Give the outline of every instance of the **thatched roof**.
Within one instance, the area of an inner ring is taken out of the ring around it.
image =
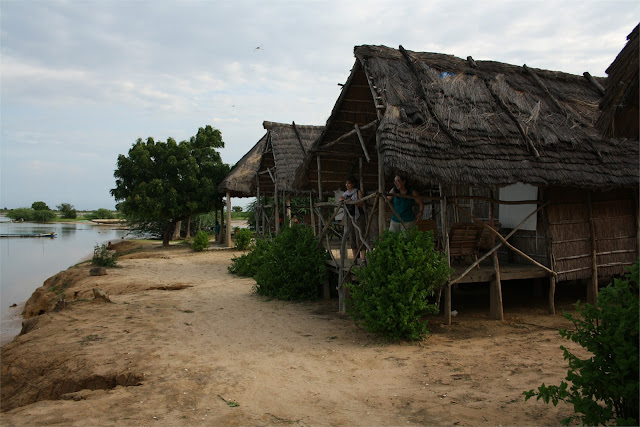
[[[260,193],[273,193],[275,189],[273,178],[277,180],[278,190],[290,193],[297,193],[298,189],[294,185],[295,172],[302,162],[307,151],[320,134],[323,126],[298,125],[294,122],[287,124],[265,121],[262,126],[268,131],[253,148],[240,160],[218,187],[220,192],[231,191],[232,197],[248,197],[257,195],[258,183],[255,176],[259,177]]]
[[[317,186],[317,167],[311,157],[320,156],[323,177],[323,190],[330,191],[340,186],[346,175],[356,171],[359,157],[365,158],[365,148],[371,160],[363,165],[366,191],[377,189],[375,128],[380,134],[380,148],[388,187],[395,173],[403,173],[423,187],[436,183],[475,185],[493,187],[519,182],[542,186],[609,187],[638,186],[638,145],[616,140],[604,140],[594,127],[601,95],[599,86],[604,80],[489,61],[464,60],[450,55],[414,52],[380,46],[356,46],[355,50],[356,62],[320,138],[312,148],[305,168],[298,177],[311,188]],[[360,125],[364,148],[353,130],[355,124]]]
[[[627,36],[628,42],[606,71],[609,76],[605,84],[606,92],[600,104],[602,113],[598,120],[596,125],[606,137],[625,137],[635,139],[639,139],[639,42],[639,25]]]
[[[256,175],[259,171],[263,153],[266,145],[268,132],[255,144],[253,148],[242,157],[231,170],[227,176],[222,180],[218,186],[218,191],[222,193],[229,191],[232,197],[248,197],[255,196],[256,192]]]

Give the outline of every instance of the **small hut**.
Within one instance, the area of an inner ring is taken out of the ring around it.
[[[500,280],[549,278],[549,311],[554,312],[555,281],[583,279],[589,281],[589,300],[595,300],[599,278],[619,274],[637,258],[638,214],[638,141],[603,138],[595,127],[604,79],[494,62],[459,58],[444,54],[417,52],[380,46],[356,46],[355,63],[321,135],[307,155],[304,167],[299,170],[299,187],[315,188],[321,198],[331,195],[349,174],[359,176],[365,193],[374,194],[377,201],[371,208],[380,230],[384,229],[390,212],[385,195],[392,186],[393,176],[398,173],[408,176],[428,207],[422,219],[435,225],[436,235],[456,271],[446,287],[445,314],[450,323],[451,286],[460,283],[491,282],[490,310],[496,318],[503,319]]]
[[[295,174],[311,145],[320,134],[322,127],[316,126],[278,123],[264,120],[263,125],[267,132],[254,146],[236,165],[218,187],[219,191],[227,193],[227,222],[230,222],[230,197],[256,197],[256,219],[257,231],[263,235],[273,232],[278,233],[280,224],[280,201],[282,201],[285,220],[291,220],[290,199],[292,194],[302,194],[309,195],[309,192],[300,192],[295,186]],[[273,203],[267,203],[268,196],[273,196]],[[228,243],[230,240],[230,231],[227,227]]]

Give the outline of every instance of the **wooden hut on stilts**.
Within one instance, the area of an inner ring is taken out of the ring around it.
[[[256,197],[256,230],[259,235],[266,236],[279,233],[281,221],[291,221],[291,195],[310,196],[310,191],[299,191],[294,185],[296,171],[304,159],[306,152],[322,131],[322,126],[298,125],[294,122],[288,124],[264,121],[263,126],[267,132],[256,144],[237,164],[219,185],[219,191],[226,193],[228,203],[227,216],[227,223],[230,223],[230,197]],[[230,231],[227,227],[228,240],[230,243]]]
[[[345,203],[327,202],[349,174],[358,177],[369,204],[366,229],[359,231],[361,247],[370,247],[372,235],[384,231],[392,209],[386,197],[396,173],[407,177],[427,206],[420,227],[433,228],[440,246],[447,254],[454,271],[445,288],[444,311],[446,322],[451,323],[452,287],[462,283],[490,282],[490,313],[497,319],[503,319],[501,281],[519,279],[545,280],[548,284],[548,310],[553,314],[556,282],[570,280],[585,280],[590,302],[597,296],[598,279],[622,273],[638,257],[638,140],[603,137],[594,126],[603,92],[604,79],[486,61],[466,60],[443,54],[416,52],[379,46],[357,46],[354,50],[356,61],[321,135],[307,153],[303,167],[299,169],[297,187],[316,190],[319,198],[317,213],[329,203],[333,207],[319,218],[320,239],[324,239],[337,213]],[[339,275],[340,310],[344,310],[344,284],[354,263],[348,261],[343,232],[339,257],[334,258],[333,268]]]

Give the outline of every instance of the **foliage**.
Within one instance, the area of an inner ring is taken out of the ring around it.
[[[428,333],[427,322],[423,317],[427,314],[436,314],[439,308],[428,300],[440,286],[444,284],[451,273],[445,255],[434,249],[433,234],[429,232],[421,232],[414,228],[402,233],[385,232],[376,242],[374,251],[367,255],[367,265],[355,271],[358,283],[346,283],[350,296],[347,303],[347,312],[369,332],[381,334],[393,340],[403,339],[416,340]]]
[[[35,201],[37,202],[33,202],[31,208],[34,210],[51,210],[45,202],[41,201]]]
[[[85,215],[85,218],[90,219],[114,219],[115,217],[114,213],[110,210],[103,208],[99,208],[101,209],[96,210],[89,214]]]
[[[31,219],[32,220],[38,222],[48,222],[52,221],[56,218],[56,214],[53,211],[49,210],[35,210]]]
[[[72,205],[68,203],[63,203],[57,206],[58,211],[62,212],[61,213],[62,218],[70,219],[74,219],[77,218],[77,212],[73,205]]]
[[[115,267],[117,263],[116,255],[111,253],[104,244],[100,245],[96,245],[94,248],[94,252],[92,260],[92,264],[104,267]]]
[[[612,418],[617,425],[639,425],[639,323],[638,273],[640,260],[636,262],[624,278],[614,280],[612,284],[600,290],[595,306],[577,303],[576,307],[581,317],[577,318],[569,313],[563,315],[574,323],[575,331],[561,330],[560,335],[579,344],[591,353],[592,357],[582,360],[573,354],[563,346],[564,358],[570,363],[566,378],[559,386],[547,386],[543,384],[536,390],[524,391],[525,401],[535,396],[547,403],[552,402],[555,407],[560,400],[573,405],[575,415],[563,420],[563,424],[567,425],[578,417],[584,425],[608,424]]]
[[[256,292],[262,295],[284,300],[298,300],[313,299],[319,297],[319,287],[324,281],[327,272],[323,261],[328,258],[325,249],[317,246],[317,240],[313,234],[313,230],[307,227],[295,225],[291,227],[283,227],[280,234],[271,241],[259,239],[250,253],[234,259],[229,271],[235,274],[254,277],[256,281]]]
[[[257,293],[263,295],[283,300],[295,300],[314,299],[319,296],[319,289],[326,276],[326,268],[324,262],[327,257],[326,249],[318,246],[312,228],[295,225],[290,227],[284,227],[279,234],[273,241],[270,250],[265,258],[264,262],[259,268],[255,276]]]
[[[122,211],[133,226],[147,227],[151,224],[162,224],[163,245],[167,246],[177,222],[198,214],[222,208],[222,195],[217,192],[217,184],[228,174],[229,166],[223,163],[216,149],[225,147],[220,131],[209,126],[198,130],[197,135],[189,140],[178,143],[170,137],[166,142],[157,142],[150,138],[145,142],[139,138],[129,151],[127,156],[119,155],[115,173],[116,187],[110,191],[118,203],[118,209]]]
[[[194,239],[193,238],[192,246],[195,252],[196,251],[203,251],[203,250],[208,248],[209,246],[209,236],[207,232],[203,230],[200,230],[196,235]]]
[[[27,208],[23,207],[24,208],[18,208],[9,210],[6,214],[7,217],[15,221],[20,220],[28,221],[33,220],[35,211],[31,208]]]
[[[232,212],[242,212],[243,210],[244,209],[240,206],[233,206],[232,208]]]
[[[253,237],[253,233],[248,229],[242,228],[237,230],[235,234],[235,245],[236,249],[240,250],[244,250],[248,249],[250,244]]]
[[[251,248],[250,252],[239,257],[234,257],[232,260],[232,264],[228,267],[228,271],[233,274],[243,277],[253,277],[256,275],[259,268],[265,261],[271,248],[272,241],[268,240],[262,239],[257,239]]]

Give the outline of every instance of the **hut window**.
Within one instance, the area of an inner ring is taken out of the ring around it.
[[[537,204],[511,205],[501,204],[499,208],[499,220],[503,228],[514,228],[532,212],[537,208]],[[537,200],[538,192],[537,187],[528,184],[516,183],[499,189],[499,199],[502,201],[512,201]],[[527,222],[519,229],[535,231],[537,224],[536,214],[527,220]]]

